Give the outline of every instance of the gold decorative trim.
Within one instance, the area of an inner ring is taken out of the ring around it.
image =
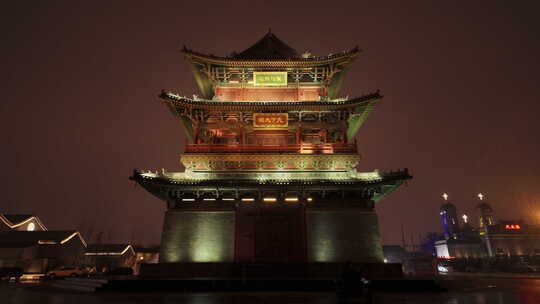
[[[302,59],[280,60],[269,60],[265,59],[259,60],[256,59],[250,60],[219,57],[212,57],[188,51],[182,51],[187,59],[193,62],[198,62],[226,66],[268,66],[307,67],[332,64],[347,64],[354,59],[360,52],[360,50],[354,50],[347,53],[338,54],[317,59]]]
[[[359,154],[336,154],[326,155],[294,154],[238,154],[230,153],[224,154],[218,153],[214,154],[190,153],[181,155],[181,162],[187,171],[269,171],[347,171],[355,169],[360,159]]]

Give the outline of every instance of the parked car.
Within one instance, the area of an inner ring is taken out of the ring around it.
[[[51,279],[62,277],[76,277],[86,275],[89,273],[84,268],[78,267],[71,267],[65,266],[57,269],[54,269],[47,272],[47,277]]]
[[[0,267],[0,279],[8,279],[6,280],[14,279],[18,282],[23,273],[21,268],[17,267]]]

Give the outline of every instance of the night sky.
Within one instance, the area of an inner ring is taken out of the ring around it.
[[[356,96],[380,89],[385,97],[358,133],[359,150],[363,157],[359,170],[408,168],[414,179],[377,205],[384,244],[400,244],[402,223],[408,240],[422,233],[441,230],[438,218],[442,192],[448,192],[460,212],[475,217],[476,194],[481,191],[494,208],[496,217],[506,219],[524,218],[529,221],[540,221],[540,152],[538,116],[540,112],[539,72],[540,34],[537,1],[397,1],[393,3],[378,1],[250,1],[239,1],[80,1],[2,1],[0,22],[2,34],[1,61],[1,186],[0,213],[30,213],[38,215],[50,229],[81,229],[83,233],[105,231],[104,241],[134,241],[151,245],[159,242],[165,204],[128,180],[134,168],[180,170],[179,157],[185,142],[181,127],[157,97],[162,88],[189,95],[198,93],[191,72],[179,51],[183,45],[198,51],[224,56],[245,49],[262,37],[270,28],[281,39],[300,52],[308,50],[315,55],[323,55],[358,46],[363,50],[348,74],[342,96]]]

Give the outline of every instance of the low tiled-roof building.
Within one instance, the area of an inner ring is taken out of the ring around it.
[[[117,268],[134,267],[136,258],[134,248],[129,244],[89,244],[85,253],[85,264],[91,265],[95,266],[97,270],[103,272],[112,270]]]
[[[24,214],[0,214],[0,231],[46,231],[47,229],[37,216]]]
[[[0,267],[21,267],[25,273],[43,273],[50,269],[62,266],[76,266],[82,263],[86,247],[86,243],[78,231],[71,230],[65,231],[6,231],[0,232]]]

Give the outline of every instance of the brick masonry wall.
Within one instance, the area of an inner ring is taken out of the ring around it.
[[[308,262],[345,262],[347,261],[365,263],[378,262],[383,262],[383,254],[379,231],[377,214],[373,211],[365,210],[352,210],[306,210],[307,239]]]
[[[160,262],[232,262],[234,259],[234,236],[235,218],[234,211],[192,211],[168,210],[165,215],[160,252]]]

